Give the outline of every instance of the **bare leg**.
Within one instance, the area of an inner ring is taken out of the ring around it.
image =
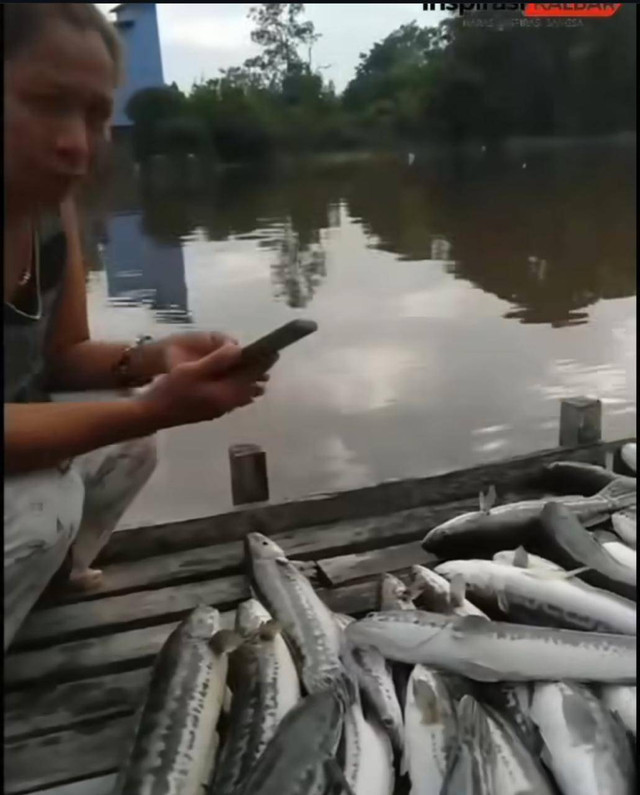
[[[85,487],[85,497],[81,525],[72,548],[72,569],[69,580],[72,585],[84,589],[93,589],[101,585],[102,571],[90,567],[107,542],[121,517],[148,480],[156,467],[157,457],[155,437],[147,437],[99,449],[79,457],[74,463],[81,474]]]

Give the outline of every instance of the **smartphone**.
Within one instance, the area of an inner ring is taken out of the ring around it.
[[[277,353],[284,348],[311,334],[317,330],[318,325],[315,321],[298,319],[287,323],[243,348],[241,361],[239,367],[252,363],[257,359]]]

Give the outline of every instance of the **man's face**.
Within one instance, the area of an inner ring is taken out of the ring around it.
[[[57,206],[87,173],[99,146],[105,140],[112,110],[115,81],[114,64],[98,32],[78,30],[63,22],[54,21],[15,57],[5,63],[5,195],[9,212],[14,206],[26,209]]]

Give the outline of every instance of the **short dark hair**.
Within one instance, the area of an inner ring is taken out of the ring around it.
[[[20,3],[3,3],[4,31],[4,61],[10,60],[35,40],[47,23],[57,20],[68,24],[82,31],[94,31],[98,33],[105,45],[114,65],[117,79],[120,77],[122,66],[122,46],[116,29],[93,3],[46,3],[20,2]]]

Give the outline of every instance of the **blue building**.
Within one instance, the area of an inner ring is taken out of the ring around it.
[[[123,3],[112,9],[111,13],[115,15],[113,22],[119,33],[124,44],[124,71],[123,82],[116,95],[113,126],[116,130],[130,127],[132,123],[123,110],[131,96],[141,89],[153,87],[159,87],[164,85],[156,6],[156,3]]]

